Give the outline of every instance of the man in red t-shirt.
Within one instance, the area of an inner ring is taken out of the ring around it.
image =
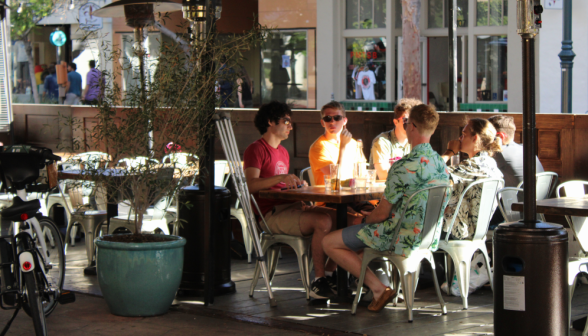
[[[310,295],[314,298],[324,299],[335,296],[334,283],[332,272],[335,265],[331,265],[330,278],[325,277],[325,266],[326,256],[322,247],[322,240],[332,229],[334,210],[329,208],[308,206],[299,201],[292,201],[276,200],[259,198],[259,191],[266,189],[296,188],[304,184],[295,174],[288,174],[289,168],[289,153],[279,142],[287,139],[289,134],[292,129],[291,110],[286,104],[274,101],[267,104],[262,105],[256,115],[254,122],[262,137],[247,148],[244,154],[244,164],[246,179],[249,190],[254,196],[262,213],[257,215],[263,216],[272,233],[299,236],[312,236],[312,254],[316,278],[311,285]]]

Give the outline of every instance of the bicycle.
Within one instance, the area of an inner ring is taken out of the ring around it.
[[[38,181],[42,169],[62,158],[54,155],[50,149],[33,147],[26,145],[0,147],[0,172],[3,184],[8,186],[8,190],[16,193],[11,206],[4,209],[0,212],[2,220],[0,238],[0,308],[6,310],[15,309],[13,316],[9,321],[0,335],[6,334],[21,307],[32,318],[36,335],[47,335],[45,317],[50,315],[59,303],[70,303],[75,301],[75,293],[63,291],[65,268],[65,258],[62,238],[56,225],[52,220],[38,213],[41,206],[39,199],[27,200],[27,192],[43,192],[49,190],[49,185]]]

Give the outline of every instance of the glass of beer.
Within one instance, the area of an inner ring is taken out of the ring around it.
[[[338,177],[339,176],[338,174],[339,166],[336,164],[330,164],[330,171],[331,181],[332,191],[339,191],[340,189],[340,181]]]

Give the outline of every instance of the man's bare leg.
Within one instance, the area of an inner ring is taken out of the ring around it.
[[[333,225],[329,216],[321,211],[314,211],[314,209],[308,209],[303,212],[300,218],[300,227],[302,234],[306,236],[313,235],[311,245],[314,268],[316,277],[325,277],[325,268],[326,256],[321,244],[324,238],[332,229]]]
[[[330,258],[332,260],[358,278],[360,277],[362,258],[355,252],[349,249],[344,243],[342,237],[342,230],[337,230],[327,235],[323,240],[323,247],[325,252]],[[381,282],[373,272],[368,267],[364,282],[372,291],[376,300],[382,295],[387,287]]]

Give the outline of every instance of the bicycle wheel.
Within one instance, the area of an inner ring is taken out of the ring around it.
[[[33,320],[34,328],[36,336],[43,336],[47,335],[47,330],[45,318],[45,314],[43,310],[43,304],[36,276],[35,275],[35,270],[30,272],[22,273],[25,284],[25,290],[23,294],[24,298],[23,307],[29,307],[27,313]]]
[[[58,230],[56,224],[49,218],[45,217],[41,217],[39,221],[42,232],[42,237],[45,241],[50,267],[45,267],[45,272],[47,283],[47,289],[54,295],[48,294],[44,295],[43,300],[43,308],[45,316],[49,316],[56,307],[58,303],[56,294],[61,292],[63,288],[65,269],[65,259],[63,243],[61,235]],[[38,251],[39,261],[45,265],[42,260],[40,237],[35,232],[33,237]],[[27,305],[22,305],[25,312],[29,313]]]

